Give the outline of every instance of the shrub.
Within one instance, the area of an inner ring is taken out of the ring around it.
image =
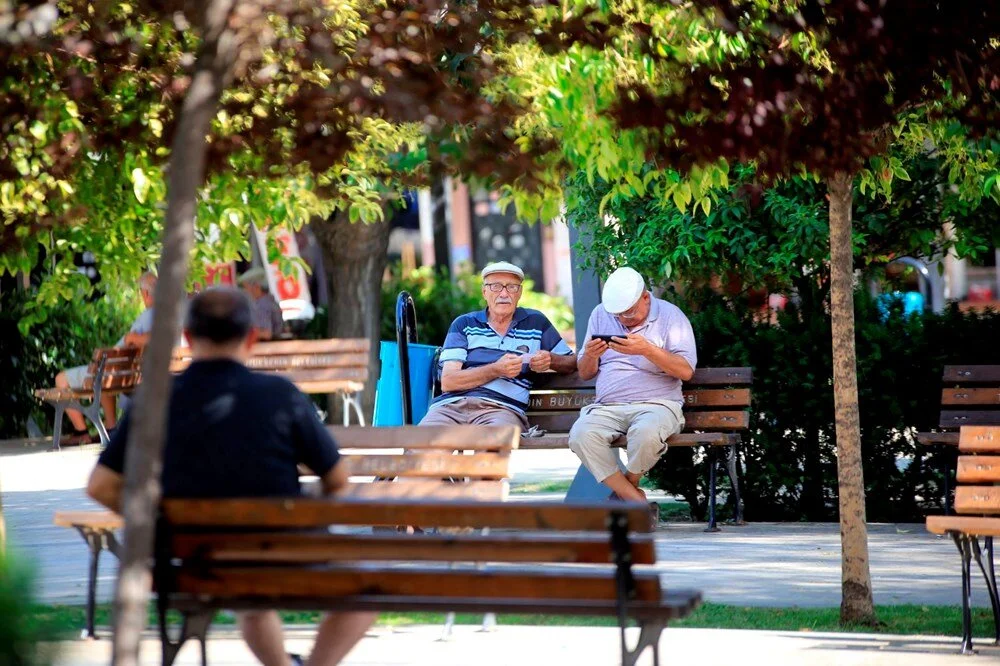
[[[740,449],[745,469],[740,480],[747,520],[836,520],[838,499],[834,427],[830,322],[822,308],[790,308],[773,323],[761,321],[751,312],[716,297],[690,316],[698,341],[700,366],[749,365],[755,371],[750,429]],[[968,363],[973,364],[1000,363],[1000,313],[964,314],[953,308],[943,313],[904,317],[898,307],[883,318],[869,295],[856,293],[858,374],[862,449],[867,499],[867,518],[872,521],[922,521],[927,512],[940,509],[942,470],[954,461],[941,449],[916,444],[913,433],[936,428],[940,410],[942,368],[945,364]],[[687,498],[696,517],[704,518],[707,483],[700,450],[674,449],[650,472],[659,488]]]
[[[48,655],[40,644],[44,640],[51,639],[50,632],[44,630],[35,619],[32,612],[32,576],[30,570],[0,551],[0,666],[39,666],[50,662],[52,655]]]
[[[38,423],[51,425],[53,411],[40,403],[33,395],[34,390],[52,386],[56,374],[65,368],[89,363],[94,349],[113,345],[128,329],[140,310],[141,300],[132,286],[126,289],[108,289],[108,294],[90,303],[83,298],[63,302],[47,311],[45,319],[34,324],[24,336],[18,326],[27,306],[33,298],[32,292],[11,292],[0,295],[0,374],[4,379],[4,391],[0,392],[0,438],[24,437],[27,419],[32,416]]]

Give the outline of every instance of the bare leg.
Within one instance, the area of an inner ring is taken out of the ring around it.
[[[308,666],[334,666],[342,660],[364,636],[367,631],[377,618],[378,613],[362,612],[352,612],[348,613],[331,613],[325,617],[319,628],[313,650],[307,662]]]
[[[250,611],[238,613],[238,621],[244,640],[257,659],[265,666],[291,666],[291,661],[284,648],[283,633],[280,619],[276,611]]]
[[[645,503],[647,500],[645,493],[634,484],[623,474],[618,470],[610,476],[601,481],[614,491],[621,499],[629,501],[636,501]]]
[[[643,475],[630,472],[625,473],[626,478],[634,487],[639,488],[639,484]]]
[[[112,394],[102,394],[101,399],[101,403],[105,428],[110,429],[115,427],[117,418],[116,409],[117,411],[117,396]]]
[[[76,432],[86,431],[86,424],[84,416],[77,410],[66,409],[65,413],[69,418]],[[55,383],[57,388],[67,389],[71,388],[65,372],[60,372],[55,379]]]

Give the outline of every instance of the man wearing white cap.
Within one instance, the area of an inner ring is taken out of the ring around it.
[[[666,451],[668,438],[682,429],[684,425],[682,383],[693,376],[697,361],[693,331],[687,317],[674,304],[651,296],[642,278],[634,269],[624,267],[612,272],[604,285],[601,304],[594,309],[589,320],[587,334],[578,360],[579,374],[582,379],[596,378],[596,402],[584,408],[570,432],[569,445],[592,474],[622,499],[645,501],[645,495],[638,487],[640,479]],[[627,436],[627,464],[625,475],[618,468],[618,455],[610,445],[621,436]]]
[[[517,307],[522,293],[523,270],[507,262],[491,263],[483,269],[483,295],[487,305],[485,310],[462,315],[451,324],[440,355],[442,395],[434,400],[421,425],[475,424],[480,425],[514,425],[527,429],[526,413],[533,373],[553,371],[568,374],[576,369],[576,357],[546,316],[539,311]]]

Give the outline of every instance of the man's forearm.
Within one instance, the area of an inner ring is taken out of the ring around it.
[[[479,387],[499,377],[492,365],[486,365],[478,367],[452,371],[442,376],[441,386],[442,390],[446,392],[467,390]]]
[[[585,354],[579,358],[577,368],[580,379],[587,380],[594,378],[597,374],[599,366],[599,357],[594,356],[594,357]]]
[[[686,381],[690,380],[694,372],[689,363],[682,357],[678,355],[661,348],[653,348],[646,357],[650,361],[666,374],[680,379]]]
[[[560,374],[568,374],[574,372],[577,368],[577,360],[575,354],[560,355],[552,354],[551,359],[550,366],[553,371]]]

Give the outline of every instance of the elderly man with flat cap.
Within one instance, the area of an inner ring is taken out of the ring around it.
[[[645,493],[638,488],[641,477],[650,470],[666,451],[668,438],[684,428],[682,383],[693,376],[697,361],[694,335],[689,320],[679,308],[669,302],[653,297],[646,288],[643,278],[634,269],[623,267],[613,272],[604,285],[601,304],[591,313],[586,338],[578,359],[579,374],[582,379],[596,378],[596,402],[584,408],[570,432],[569,445],[596,479],[604,483],[621,499],[646,501]],[[620,472],[617,453],[610,445],[621,436],[627,437],[627,473]]]
[[[572,373],[577,367],[576,357],[546,316],[539,311],[518,307],[524,274],[520,268],[507,262],[491,263],[482,270],[483,294],[487,307],[483,310],[461,315],[451,324],[440,355],[442,395],[435,399],[420,425],[515,425],[527,430],[526,412],[533,374],[543,372]]]
[[[282,334],[284,325],[281,309],[278,303],[269,291],[269,284],[266,269],[262,267],[255,267],[242,274],[238,280],[239,285],[248,293],[252,300],[254,328],[256,332],[257,340],[268,341],[276,339]]]

